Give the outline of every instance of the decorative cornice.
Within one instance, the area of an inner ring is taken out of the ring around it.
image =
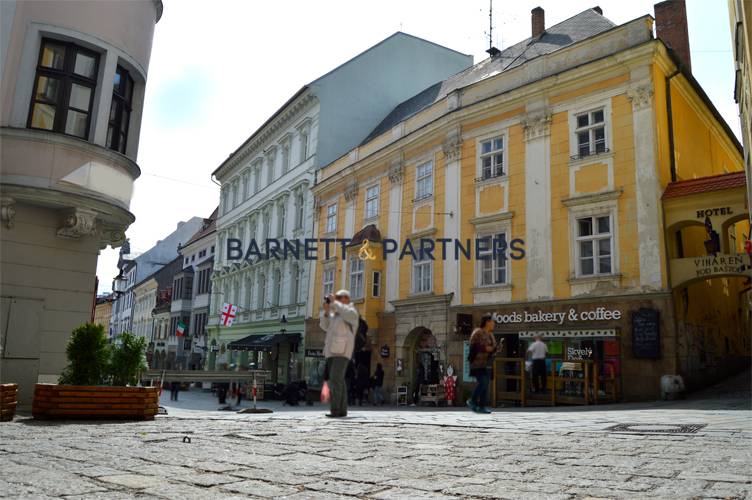
[[[0,199],[0,217],[2,221],[8,229],[12,228],[14,224],[14,220],[16,213],[15,204],[15,200],[11,198],[4,197]]]
[[[442,149],[445,159],[445,166],[449,163],[460,159],[462,142],[460,126],[456,126],[447,135],[447,137],[442,144]]]
[[[400,153],[400,157],[392,161],[389,169],[388,176],[389,179],[392,184],[401,184],[403,180],[404,174],[404,164],[403,159]]]
[[[77,208],[69,211],[64,215],[61,227],[57,230],[57,236],[70,239],[78,239],[82,237],[94,234],[96,229],[96,223],[97,211]]]
[[[529,141],[550,135],[550,129],[551,117],[550,113],[547,112],[541,115],[527,116],[523,121],[525,141]]]
[[[485,216],[475,217],[470,219],[469,222],[474,225],[479,225],[496,222],[510,220],[514,217],[514,211],[508,211],[497,214]]]
[[[644,84],[636,87],[633,87],[627,90],[627,95],[632,104],[634,112],[643,109],[644,109],[652,105],[652,100],[653,92],[652,85],[648,84]]]
[[[125,243],[126,239],[124,231],[114,228],[100,228],[100,249],[105,249],[108,245],[113,248],[117,248],[121,246]]]
[[[562,204],[568,207],[578,206],[591,204],[605,201],[609,201],[617,199],[622,195],[623,189],[620,188],[615,190],[600,193],[590,194],[562,199]]]

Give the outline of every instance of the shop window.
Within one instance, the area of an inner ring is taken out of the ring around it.
[[[334,266],[330,266],[323,269],[323,278],[322,280],[323,284],[323,296],[325,297],[329,295],[334,293],[335,270]]]
[[[379,207],[380,185],[376,185],[371,187],[366,190],[365,213],[365,219],[370,219],[375,217],[378,215]]]
[[[36,72],[35,81],[27,127],[58,132],[86,139],[89,133],[92,108],[97,80],[99,56],[93,52],[73,44],[43,38]]]
[[[487,286],[503,284],[507,283],[507,274],[506,235],[502,233],[482,235],[477,238],[486,240],[485,249],[478,252],[481,257],[487,257],[484,259],[478,259],[479,270],[480,286]]]
[[[358,299],[363,298],[364,292],[364,260],[354,256],[350,260],[350,292],[353,299]]]
[[[584,276],[608,275],[613,273],[613,247],[612,220],[609,214],[576,218],[577,275]]]
[[[487,179],[505,175],[503,162],[504,148],[504,137],[497,137],[480,142],[480,159],[481,179]]]
[[[372,297],[380,297],[381,283],[381,271],[374,271],[372,278]]]
[[[575,133],[577,141],[577,154],[580,159],[594,154],[602,153],[607,151],[606,145],[604,109],[599,109],[590,111],[576,115],[576,128]]]
[[[433,166],[431,160],[418,166],[416,170],[416,193],[415,200],[421,200],[433,196]]]
[[[337,223],[337,204],[332,204],[327,207],[326,230],[327,234],[336,231]]]
[[[413,260],[413,293],[426,293],[431,291],[432,287],[432,263],[434,262],[424,256],[421,258],[417,258]]]
[[[128,132],[130,117],[132,109],[132,102],[134,82],[127,70],[120,66],[117,66],[113,84],[113,93],[108,125],[107,144],[109,148],[124,154],[126,150]]]

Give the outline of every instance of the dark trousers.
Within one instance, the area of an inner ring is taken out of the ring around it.
[[[532,367],[532,382],[534,391],[540,391],[538,390],[546,391],[547,373],[546,368],[546,364],[545,359],[534,359]]]
[[[477,407],[484,408],[486,404],[486,400],[487,396],[490,379],[488,369],[478,369],[473,371],[472,375],[476,378],[477,384],[471,396],[471,400]]]
[[[331,357],[326,359],[329,377],[328,382],[330,390],[330,414],[338,416],[343,416],[347,415],[348,399],[348,390],[345,379],[349,359],[345,357]]]

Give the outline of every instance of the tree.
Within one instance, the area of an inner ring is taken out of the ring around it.
[[[68,364],[60,376],[59,383],[69,385],[101,385],[107,372],[110,355],[110,347],[103,326],[98,324],[86,323],[74,329],[66,348],[66,353],[68,360]]]
[[[113,376],[112,385],[117,386],[133,385],[137,384],[141,372],[145,371],[147,367],[145,352],[146,352],[146,339],[135,335],[129,332],[124,332],[118,338],[118,342],[112,350],[112,357],[110,365],[110,374]]]

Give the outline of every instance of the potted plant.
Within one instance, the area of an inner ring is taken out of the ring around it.
[[[68,363],[61,376],[58,384],[36,384],[31,414],[36,418],[116,418],[152,420],[158,409],[159,388],[147,387],[134,387],[142,371],[146,368],[145,357],[146,340],[127,332],[119,337],[117,345],[111,347],[101,325],[85,324],[74,329],[66,350]]]

